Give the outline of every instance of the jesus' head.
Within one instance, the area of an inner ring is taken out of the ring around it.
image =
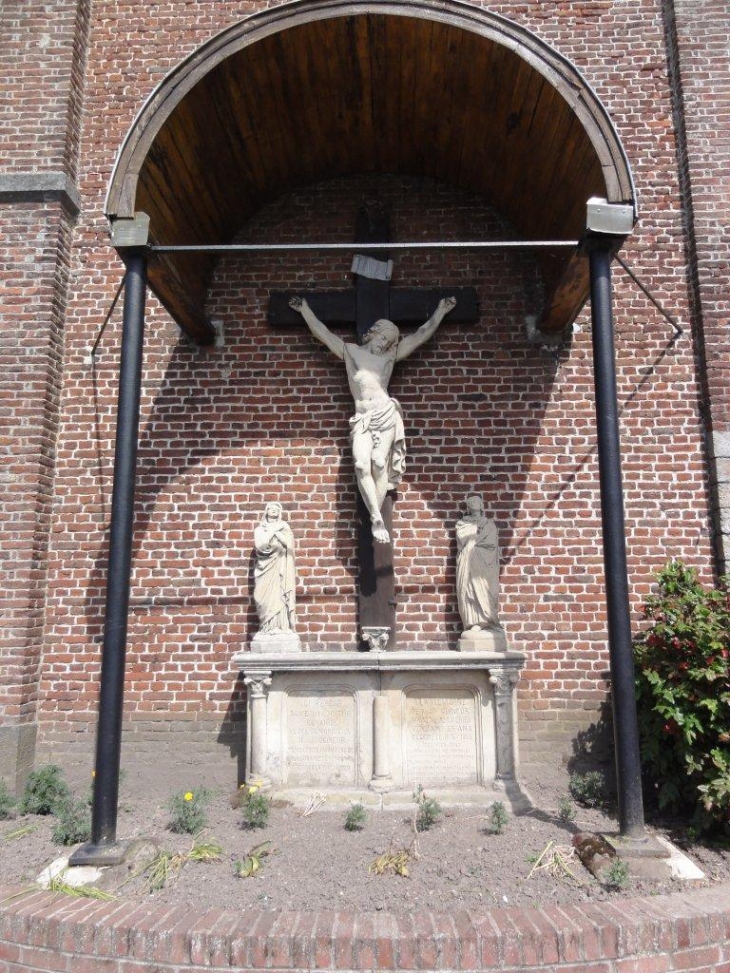
[[[374,323],[364,336],[363,343],[371,353],[378,355],[384,354],[392,347],[398,343],[400,336],[399,330],[394,323],[386,319],[380,319]]]

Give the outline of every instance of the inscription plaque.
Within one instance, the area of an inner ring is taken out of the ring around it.
[[[477,730],[476,699],[468,689],[418,690],[408,693],[405,705],[405,762],[407,783],[415,785],[421,783],[425,785],[474,784],[479,783],[479,752]]]
[[[286,702],[286,778],[290,784],[336,786],[357,783],[356,758],[357,748],[355,696],[351,693],[332,691],[290,692]]]

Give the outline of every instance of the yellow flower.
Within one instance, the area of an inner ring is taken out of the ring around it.
[[[259,788],[259,785],[251,784],[253,785],[249,785],[249,793],[252,794],[256,792]]]
[[[192,801],[195,795],[191,792],[186,792],[184,795],[184,800],[187,802]]]

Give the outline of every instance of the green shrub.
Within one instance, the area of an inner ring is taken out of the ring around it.
[[[351,806],[347,813],[345,821],[345,829],[349,831],[358,831],[363,830],[367,816],[364,806],[360,803],[356,803]]]
[[[63,779],[63,774],[59,766],[53,765],[47,765],[29,774],[19,808],[20,812],[24,814],[51,815],[56,813],[58,808],[70,797],[70,789]]]
[[[201,787],[190,791],[177,793],[171,798],[168,806],[170,811],[171,818],[168,826],[170,830],[176,833],[186,833],[195,835],[205,828],[207,824],[207,815],[206,808],[212,796],[210,791],[205,788]]]
[[[0,779],[0,819],[4,820],[11,817],[14,811],[16,804],[15,798],[4,780]]]
[[[630,883],[630,874],[628,864],[620,858],[616,857],[602,875],[602,880],[604,885],[609,888],[618,889],[624,889],[628,887]]]
[[[442,813],[442,807],[435,799],[427,797],[420,783],[414,793],[414,799],[417,805],[416,816],[415,820],[416,830],[420,832],[428,830],[437,822]]]
[[[91,818],[88,804],[84,801],[72,798],[68,798],[57,806],[56,812],[57,818],[52,834],[52,839],[56,844],[65,845],[71,845],[89,840],[91,835]]]
[[[607,790],[604,775],[598,771],[591,771],[583,774],[575,773],[571,774],[569,781],[569,789],[571,797],[578,803],[589,808],[597,808],[605,805]]]
[[[637,704],[645,780],[660,809],[676,814],[693,812],[692,825],[699,832],[722,827],[730,832],[730,579],[724,577],[714,589],[705,588],[698,580],[696,572],[680,562],[672,562],[658,575],[660,593],[646,601],[645,617],[651,624],[635,642]]]
[[[252,829],[257,828],[264,828],[268,823],[270,811],[270,801],[264,794],[257,790],[253,790],[248,793],[242,807],[242,813],[244,825],[248,828]]]
[[[574,820],[576,816],[575,809],[569,795],[562,795],[559,800],[558,807],[558,816],[561,822],[568,823]]]
[[[491,807],[489,817],[489,824],[491,832],[495,834],[501,834],[507,825],[509,820],[508,814],[503,803],[499,801],[495,801]]]

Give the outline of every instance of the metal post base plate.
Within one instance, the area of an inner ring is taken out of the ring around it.
[[[84,844],[69,857],[69,866],[88,866],[105,867],[118,865],[124,862],[129,852],[135,848],[138,842],[134,841],[124,841],[126,842],[103,843],[95,844],[91,842]]]

